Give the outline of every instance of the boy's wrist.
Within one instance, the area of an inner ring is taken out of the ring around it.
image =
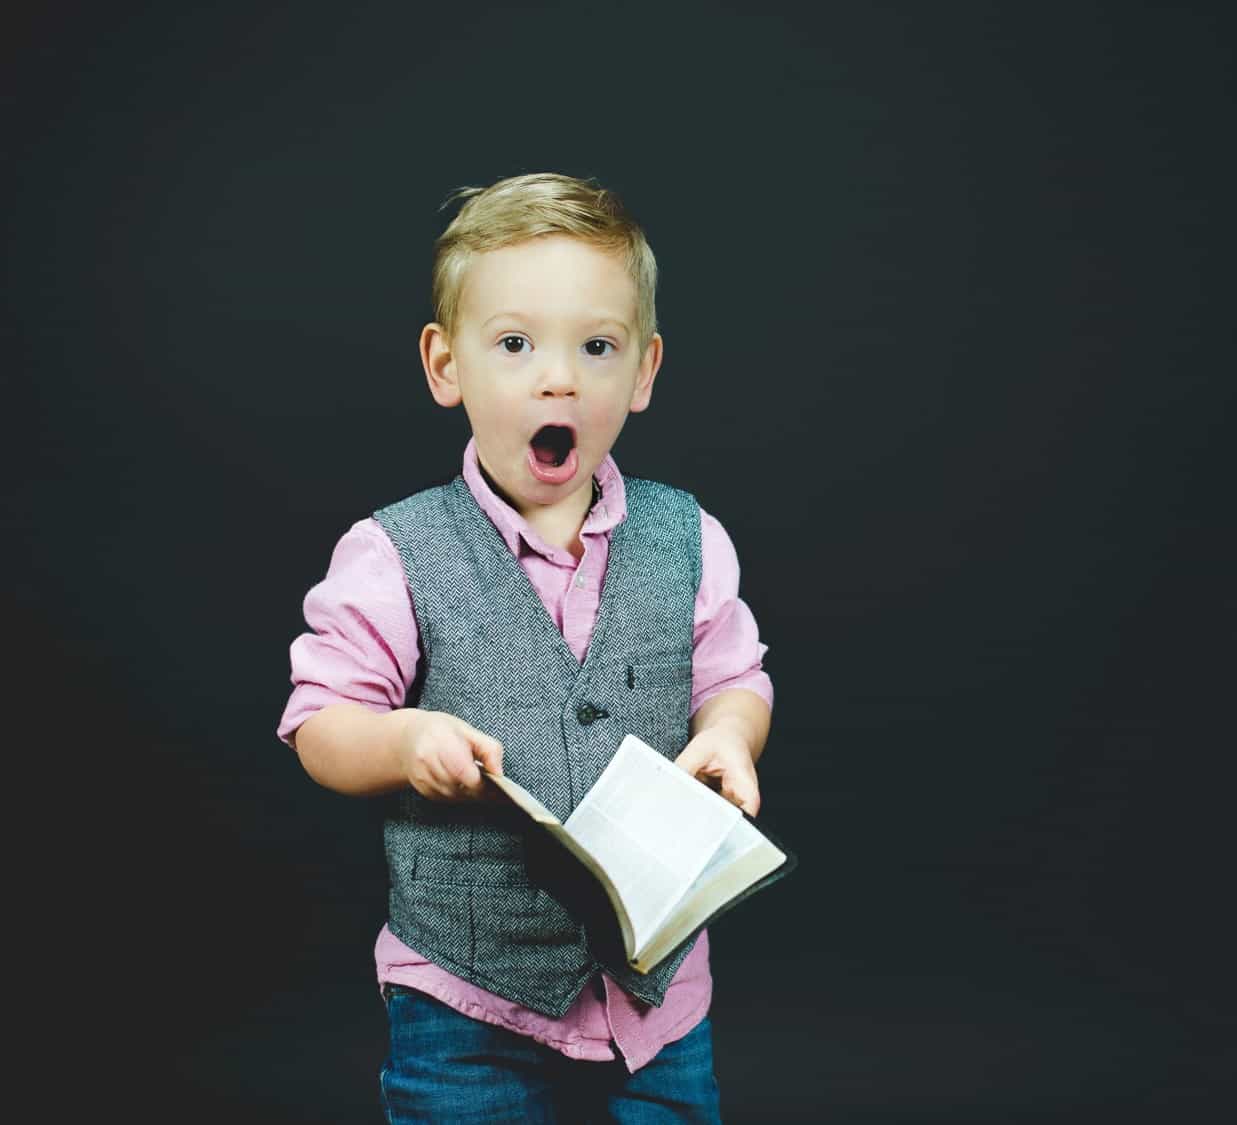
[[[743,747],[754,763],[759,759],[767,738],[770,716],[768,705],[761,697],[745,689],[733,689],[707,699],[697,711],[692,720],[692,737],[707,731],[715,731],[735,738]]]
[[[392,710],[383,716],[387,729],[385,739],[386,752],[401,778],[407,780],[409,771],[409,758],[416,741],[415,729],[421,714],[417,708],[406,707]]]
[[[731,739],[754,763],[756,756],[754,748],[756,741],[756,736],[750,725],[738,717],[734,716],[726,716],[708,729]]]

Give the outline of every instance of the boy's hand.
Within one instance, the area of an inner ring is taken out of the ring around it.
[[[482,767],[494,774],[502,774],[502,746],[497,740],[483,733],[457,717],[446,713],[409,708],[395,743],[394,752],[409,783],[423,796],[431,800],[460,801],[494,797],[481,771]]]
[[[693,737],[675,761],[676,765],[688,772],[754,817],[760,808],[760,797],[755,765],[746,741],[731,729],[719,726],[705,729]]]

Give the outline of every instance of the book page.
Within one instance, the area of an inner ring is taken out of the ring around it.
[[[633,735],[628,735],[592,789],[564,824],[566,829],[605,869],[627,908],[635,944],[629,955],[642,947],[703,871],[736,822],[742,822],[742,812]]]
[[[744,855],[766,842],[763,836],[751,825],[740,819],[729,832],[706,866],[692,886],[693,891],[705,884]]]
[[[647,972],[693,931],[731,900],[781,866],[787,859],[786,855],[749,822],[740,819],[700,875],[663,923],[660,932],[639,952],[633,964],[639,972]]]
[[[631,922],[617,889],[606,871],[592,854],[565,827],[544,804],[520,784],[504,775],[497,775],[483,769],[486,777],[515,804],[546,830],[596,877],[604,889],[618,920],[625,947],[630,950],[635,948]]]

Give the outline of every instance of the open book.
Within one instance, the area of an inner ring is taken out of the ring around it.
[[[564,823],[523,787],[504,776],[486,775],[522,810],[567,848],[598,880],[614,910],[629,963],[639,972],[648,973],[688,937],[727,908],[792,869],[794,857],[772,842],[743,812],[635,736],[627,735],[593,787]]]

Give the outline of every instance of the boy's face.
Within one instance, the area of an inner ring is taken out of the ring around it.
[[[464,403],[482,466],[515,508],[526,517],[548,509],[582,518],[590,503],[592,475],[611,449],[629,413],[646,409],[662,354],[659,335],[643,351],[636,335],[636,294],[634,284],[618,257],[567,236],[553,234],[478,255],[469,265],[462,290],[455,336],[448,340],[439,325],[426,325],[421,342],[423,362],[434,398],[445,407]]]

